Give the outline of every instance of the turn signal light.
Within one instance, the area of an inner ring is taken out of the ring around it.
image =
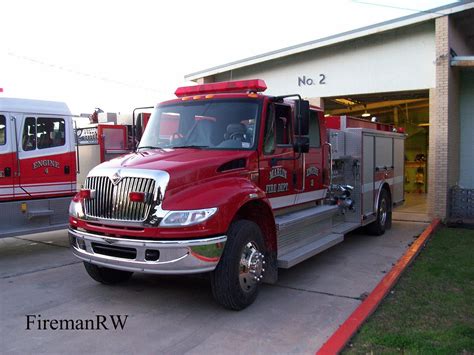
[[[79,197],[82,199],[89,199],[93,198],[93,191],[89,189],[81,189],[79,192]]]
[[[175,91],[175,95],[178,97],[199,95],[206,94],[221,93],[244,92],[250,91],[251,92],[264,92],[267,88],[266,83],[261,79],[253,79],[251,80],[247,80],[233,81],[212,83],[194,86],[180,87]]]
[[[129,198],[131,202],[144,202],[145,200],[145,193],[143,192],[130,192],[129,194]]]

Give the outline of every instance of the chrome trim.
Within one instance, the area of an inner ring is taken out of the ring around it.
[[[206,272],[214,270],[220,259],[227,239],[227,235],[202,239],[180,240],[139,240],[109,237],[76,230],[69,228],[69,234],[74,255],[79,258],[90,263],[119,270],[160,274],[186,274]],[[93,248],[92,243],[108,246],[131,248],[136,250],[136,259],[130,259],[96,253]],[[159,259],[155,261],[145,260],[146,250],[159,251]],[[79,244],[85,246],[85,250],[79,247]]]

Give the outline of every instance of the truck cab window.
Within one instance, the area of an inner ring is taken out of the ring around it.
[[[64,119],[60,118],[37,118],[37,134],[38,142],[37,146],[39,150],[40,149],[55,147],[65,145],[65,126]]]
[[[274,153],[275,145],[288,145],[292,143],[291,134],[292,133],[291,126],[291,109],[288,105],[274,104],[269,104],[265,129],[264,142],[264,153],[269,154]]]
[[[22,143],[23,150],[26,151],[35,150],[36,148],[41,149],[50,148],[65,145],[65,121],[61,118],[41,118],[27,117],[25,121],[23,132]]]
[[[317,112],[311,110],[310,113],[309,134],[310,143],[310,147],[317,148],[319,148],[321,144],[319,118]]]
[[[276,145],[287,145],[292,143],[291,136],[291,125],[292,121],[291,116],[291,110],[289,106],[276,104],[275,107],[275,113],[276,135]]]
[[[0,116],[0,145],[5,145],[6,143],[6,120],[5,116],[1,115]]]
[[[35,118],[31,117],[29,117],[25,119],[25,120],[22,139],[22,147],[24,151],[28,151],[37,149],[36,148],[36,122]]]
[[[274,105],[270,104],[268,107],[264,138],[264,154],[270,154],[274,152],[275,146],[275,122]]]

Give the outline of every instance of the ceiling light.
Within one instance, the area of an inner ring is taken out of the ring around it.
[[[365,112],[360,116],[365,117],[370,117],[371,115],[371,114],[367,112],[367,110],[365,110]]]

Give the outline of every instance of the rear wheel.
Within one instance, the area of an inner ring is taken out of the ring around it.
[[[228,237],[221,260],[216,268],[211,274],[211,284],[213,295],[217,302],[226,308],[234,310],[241,310],[253,303],[257,296],[258,292],[258,284],[263,279],[264,267],[264,243],[262,233],[258,225],[253,222],[246,220],[240,220],[232,224],[227,234]]]
[[[378,203],[376,220],[367,227],[370,234],[378,236],[384,234],[386,230],[391,219],[391,212],[392,214],[390,203],[390,198],[388,193],[386,189],[382,189],[379,198]]]
[[[91,277],[96,281],[107,285],[111,285],[127,281],[134,273],[130,272],[102,267],[86,262],[84,263],[85,268],[90,277]]]

